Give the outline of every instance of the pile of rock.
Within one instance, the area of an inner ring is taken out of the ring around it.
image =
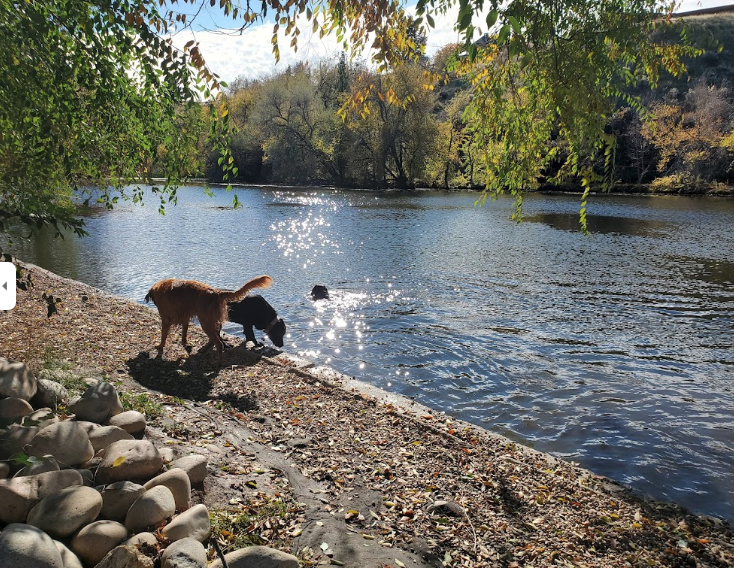
[[[5,525],[0,534],[0,556],[3,568],[123,568],[152,568],[161,548],[161,568],[204,568],[208,562],[204,544],[210,533],[209,513],[204,505],[190,506],[192,484],[202,484],[207,474],[207,461],[202,455],[187,455],[175,460],[143,437],[147,425],[143,414],[124,410],[114,386],[102,380],[89,380],[89,386],[82,396],[68,402],[64,386],[43,376],[37,380],[24,364],[0,359],[0,526]],[[298,567],[295,557],[283,554],[282,561],[267,565]],[[61,402],[66,402],[67,414],[60,416],[56,411]]]

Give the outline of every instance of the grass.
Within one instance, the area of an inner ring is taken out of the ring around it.
[[[133,394],[118,390],[118,394],[124,410],[135,410],[145,415],[146,419],[154,419],[160,417],[163,412],[162,405],[155,400],[148,393]]]
[[[221,509],[210,509],[209,514],[212,530],[211,534],[217,541],[225,553],[249,546],[258,545],[266,545],[281,548],[289,543],[293,535],[294,521],[288,521],[301,511],[295,502],[287,502],[282,499],[262,494],[258,494],[254,500],[245,504],[241,504],[235,508]]]

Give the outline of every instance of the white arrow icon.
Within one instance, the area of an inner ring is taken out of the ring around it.
[[[13,284],[16,274],[15,264],[8,262],[0,262],[0,282],[2,282],[2,289],[0,289],[0,310],[10,310],[16,306],[16,288]]]

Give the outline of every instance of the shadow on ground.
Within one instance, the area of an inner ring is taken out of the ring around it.
[[[222,366],[216,365],[215,358],[212,353],[195,353],[187,357],[173,359],[157,356],[155,350],[139,352],[137,356],[127,361],[128,371],[131,378],[145,388],[180,398],[196,401],[210,400],[213,383],[222,372],[232,367],[253,366],[263,357],[260,352],[248,350],[242,344],[224,351]],[[253,407],[252,401],[240,394],[234,394],[230,397],[219,397],[237,408],[249,409]],[[239,400],[244,398],[249,400]]]

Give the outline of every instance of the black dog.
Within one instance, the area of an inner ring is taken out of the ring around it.
[[[242,324],[244,333],[247,341],[251,341],[257,346],[262,345],[255,338],[253,327],[264,332],[277,347],[282,347],[284,343],[284,338],[286,331],[286,326],[284,321],[278,317],[273,307],[261,295],[251,295],[238,302],[228,303],[228,318],[231,322]]]
[[[320,285],[316,285],[312,288],[311,295],[312,300],[329,299],[329,294],[328,290],[326,286]]]

